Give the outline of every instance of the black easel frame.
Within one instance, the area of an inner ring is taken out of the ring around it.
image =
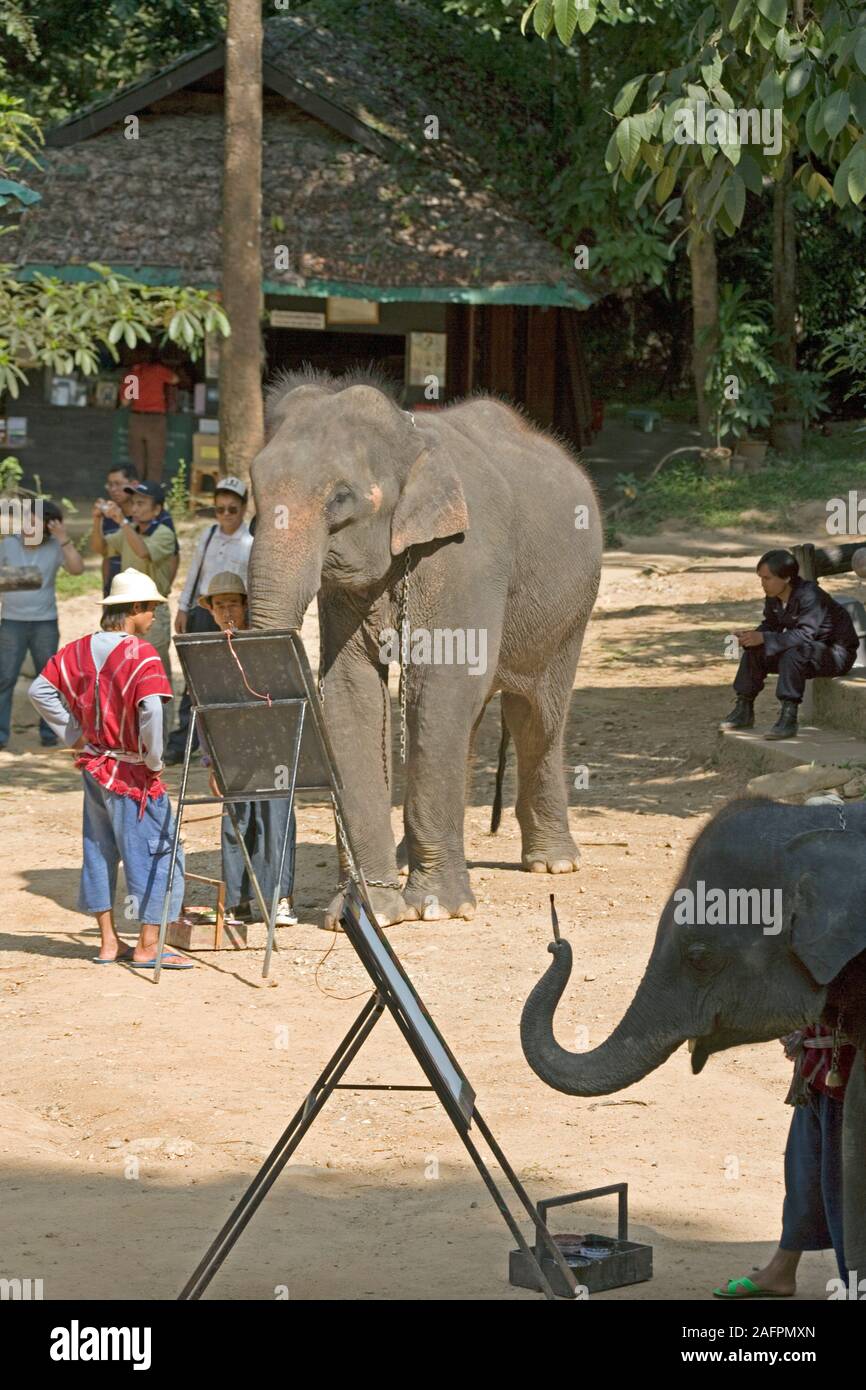
[[[555,1264],[572,1298],[578,1289],[575,1276],[475,1104],[475,1094],[383,933],[375,925],[376,919],[340,804],[341,782],[324,725],[322,710],[298,631],[238,633],[232,640],[242,652],[247,642],[288,641],[303,690],[262,705],[260,697],[206,702],[184,658],[184,647],[219,642],[225,656],[226,644],[224,634],[197,634],[175,639],[193,699],[159,945],[162,952],[177,856],[182,808],[186,805],[221,802],[233,813],[232,801],[255,799],[249,794],[211,798],[185,798],[196,714],[204,715],[205,731],[208,711],[252,708],[257,698],[262,720],[275,705],[297,704],[300,708],[293,750],[290,795],[292,801],[297,786],[327,790],[331,796],[351,874],[345,894],[341,922],[346,935],[373,983],[375,989],[180,1293],[179,1301],[198,1301],[334,1090],[425,1091],[434,1093],[447,1114],[526,1260],[537,1269],[538,1284],[548,1301],[557,1298],[535,1251],[544,1252]],[[343,1076],[386,1010],[392,1017],[429,1082],[426,1086],[343,1082]],[[473,1126],[499,1166],[513,1195],[534,1224],[535,1246],[530,1246],[470,1131]],[[227,790],[216,747],[213,751],[218,783]],[[307,734],[305,776],[299,777],[302,741]],[[273,930],[271,915],[265,970],[269,961]],[[282,791],[263,794],[261,799],[287,795]]]

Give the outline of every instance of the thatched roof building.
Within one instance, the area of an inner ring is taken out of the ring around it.
[[[501,76],[502,50],[494,41],[436,15],[416,0],[310,0],[300,11],[274,17],[265,24],[262,260],[265,301],[272,325],[265,337],[269,366],[297,365],[306,358],[319,367],[380,359],[398,376],[405,356],[407,400],[421,399],[408,367],[410,337],[422,332],[447,338],[446,398],[482,386],[519,400],[542,423],[555,423],[580,444],[589,437],[590,401],[576,312],[592,303],[598,292],[508,199],[530,205],[529,182],[520,166],[521,131],[536,122],[543,91],[536,59],[509,84]],[[24,279],[38,270],[72,280],[89,277],[88,262],[101,262],[148,283],[219,287],[225,41],[217,40],[74,114],[49,132],[41,172],[30,180],[42,200],[26,211],[2,250]],[[317,311],[344,298],[378,303],[376,322],[338,325]],[[513,50],[510,65],[526,58],[522,48]],[[116,428],[111,451],[122,449]]]

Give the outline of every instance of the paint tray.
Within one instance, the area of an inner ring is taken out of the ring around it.
[[[579,1235],[554,1235],[553,1239],[558,1246],[576,1281],[592,1294],[645,1281],[652,1278],[652,1246],[628,1240],[627,1183],[621,1183],[540,1201],[536,1210],[547,1227],[547,1212],[552,1207],[569,1205],[610,1194],[618,1195],[618,1234],[616,1238],[587,1232]],[[509,1260],[509,1282],[514,1286],[541,1292],[536,1270],[521,1250],[511,1250]],[[574,1297],[557,1265],[537,1242],[534,1253],[555,1294],[561,1297]]]

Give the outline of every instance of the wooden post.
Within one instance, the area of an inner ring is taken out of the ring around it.
[[[220,461],[223,472],[246,478],[263,441],[262,354],[261,175],[262,153],[262,25],[260,0],[229,0],[227,21],[224,114],[225,141],[222,198],[222,260],[221,275],[223,306],[230,321],[231,335],[221,341],[219,381]]]

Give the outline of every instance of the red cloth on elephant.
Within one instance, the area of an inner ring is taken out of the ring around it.
[[[136,757],[140,754],[138,703],[153,694],[170,700],[172,691],[159,655],[151,644],[137,637],[118,642],[98,672],[91,651],[91,636],[86,636],[67,645],[49,660],[41,674],[61,695],[78,724],[91,751],[85,750],[76,760],[76,766],[90,773],[99,784],[112,792],[132,798],[141,804],[161,796],[166,790],[164,783],[142,762],[128,762],[112,756],[112,749]]]

